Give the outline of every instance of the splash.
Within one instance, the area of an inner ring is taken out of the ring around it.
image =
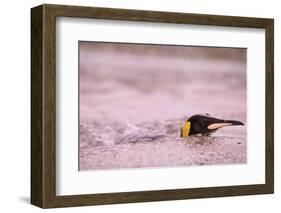
[[[180,125],[180,121],[178,120],[167,120],[162,123],[158,122],[151,122],[133,123],[128,121],[126,122],[110,121],[112,122],[94,122],[90,124],[80,124],[80,147],[91,146],[113,145],[144,142],[166,141],[167,139],[172,140],[170,139],[179,140]]]

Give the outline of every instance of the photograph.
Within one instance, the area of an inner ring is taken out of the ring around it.
[[[197,166],[212,166],[242,164],[247,164],[247,48],[229,47],[196,46],[165,44],[127,43],[87,41],[78,41],[78,47],[79,55],[78,59],[79,63],[79,152],[79,171],[162,168]]]
[[[30,33],[31,37],[30,72],[31,113],[30,150],[30,203],[41,208],[52,208],[193,199],[266,194],[274,194],[274,18],[264,15],[230,14],[220,15],[215,6],[205,13],[171,10],[152,10],[143,8],[127,9],[131,7],[106,7],[47,4],[43,4],[31,8]]]

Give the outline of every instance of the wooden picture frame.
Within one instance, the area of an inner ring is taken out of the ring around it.
[[[101,8],[44,4],[31,9],[31,204],[44,208],[108,204],[142,202],[215,197],[245,195],[262,194],[273,193],[274,189],[274,70],[274,19],[241,17],[177,13],[133,10]],[[265,121],[266,127],[265,166],[265,184],[242,185],[184,189],[176,189],[149,191],[140,191],[116,193],[111,193],[59,196],[56,195],[56,66],[56,17],[86,18],[150,22],[221,26],[255,28],[265,29],[266,41],[265,59],[266,63],[266,117]]]

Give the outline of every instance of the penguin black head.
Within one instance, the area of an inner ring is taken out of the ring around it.
[[[211,118],[208,114],[206,115],[194,115],[187,119],[184,125],[181,130],[181,137],[187,137],[191,135],[200,134],[208,134],[215,131],[220,128],[227,126],[240,125],[244,125],[242,122],[234,120],[225,120],[212,117]]]

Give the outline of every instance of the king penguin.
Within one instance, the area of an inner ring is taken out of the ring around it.
[[[186,120],[184,126],[182,127],[180,136],[184,138],[186,138],[191,135],[201,134],[204,135],[208,135],[213,132],[219,129],[220,128],[228,126],[240,125],[244,125],[242,122],[234,120],[225,120],[217,118],[211,117],[207,114],[208,115],[194,115],[190,117],[190,118]]]

